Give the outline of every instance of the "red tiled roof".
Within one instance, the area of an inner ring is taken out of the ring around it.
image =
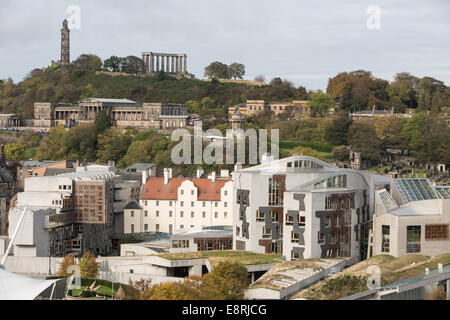
[[[198,196],[197,200],[204,201],[220,201],[220,191],[226,182],[231,181],[231,179],[227,179],[217,178],[213,184],[212,179],[186,178],[171,178],[166,186],[164,183],[164,177],[149,177],[142,190],[141,199],[146,200],[177,200],[178,189],[182,182],[190,179],[198,189]]]

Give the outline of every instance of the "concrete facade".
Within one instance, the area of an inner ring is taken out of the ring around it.
[[[371,219],[373,208],[374,181],[370,174],[347,169],[339,169],[315,158],[304,156],[295,156],[279,160],[263,159],[261,165],[243,169],[237,168],[233,174],[235,200],[234,207],[234,250],[244,250],[262,253],[278,252],[283,254],[287,260],[311,258],[354,257],[360,258],[362,232],[368,232],[361,227]]]

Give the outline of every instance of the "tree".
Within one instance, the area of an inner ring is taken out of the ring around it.
[[[226,79],[230,78],[229,75],[228,67],[226,64],[216,61],[214,62],[213,62],[205,68],[204,76],[211,79],[212,78]]]
[[[62,160],[66,159],[66,148],[64,144],[64,139],[66,132],[62,125],[58,125],[58,126],[51,128],[47,139],[42,141],[39,146],[36,154],[36,158],[40,159],[55,160]]]
[[[145,71],[145,64],[143,60],[142,59],[135,56],[126,56],[128,57],[122,59],[121,70],[123,72],[131,74],[135,74],[135,75],[144,73]]]
[[[76,265],[75,257],[73,254],[69,254],[65,256],[60,264],[60,266],[57,275],[61,277],[68,277],[74,273],[74,271],[73,271],[70,273],[67,272],[67,269],[72,265]]]
[[[112,124],[107,114],[105,109],[101,109],[96,118],[94,123],[95,129],[97,135],[104,132],[104,131],[112,126]]]
[[[25,159],[25,151],[26,147],[24,144],[20,143],[14,143],[10,144],[6,144],[5,147],[5,153],[6,159],[11,160],[21,160]]]
[[[340,146],[334,147],[332,150],[332,156],[335,160],[343,162],[345,161],[349,161],[349,150],[347,146],[342,145]]]
[[[228,70],[230,78],[237,79],[237,78],[242,79],[245,74],[245,67],[243,64],[237,63],[236,62],[229,65]]]
[[[118,162],[127,152],[129,145],[131,144],[132,138],[129,134],[120,134],[120,131],[116,128],[113,127],[108,129],[97,137],[97,159],[101,162],[105,163],[110,160]]]
[[[381,142],[378,137],[375,128],[372,123],[365,121],[355,121],[349,128],[349,143],[354,150],[360,150],[362,159],[371,160],[376,162],[381,160],[381,154],[383,151],[381,148]]]
[[[81,69],[87,70],[90,71],[97,71],[101,70],[102,66],[102,62],[101,58],[96,55],[90,54],[81,54],[74,62],[75,66]]]
[[[120,58],[116,56],[111,56],[111,57],[105,60],[103,65],[106,70],[113,72],[120,72],[122,67],[123,62],[123,58]]]
[[[188,113],[193,114],[191,113],[198,114],[200,112],[200,108],[199,103],[195,100],[190,100],[186,102],[187,108],[188,109]]]
[[[307,102],[307,104],[310,109],[310,113],[312,117],[324,117],[329,111],[329,110],[335,106],[335,102],[332,97],[328,94],[318,91],[317,93],[313,93],[311,96],[311,101]]]
[[[332,121],[328,127],[327,127],[325,132],[326,140],[329,144],[336,146],[343,145],[348,145],[348,136],[349,128],[353,121],[349,118],[347,114],[338,114]]]
[[[244,298],[244,292],[250,283],[247,270],[242,263],[229,261],[225,261],[216,265],[211,272],[203,276],[203,287],[202,285],[203,292],[202,296],[205,298],[215,300],[238,300]]]
[[[96,262],[96,258],[95,257],[90,251],[86,251],[83,255],[80,262],[80,266],[81,278],[89,279],[93,279],[94,278],[98,275],[99,263]]]
[[[300,85],[297,89],[298,97],[298,99],[303,100],[308,100],[309,98],[308,92],[307,91],[305,87],[301,86]]]

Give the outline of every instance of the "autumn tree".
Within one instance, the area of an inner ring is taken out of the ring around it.
[[[95,278],[98,274],[99,268],[99,264],[96,260],[95,256],[89,251],[86,251],[83,255],[80,262],[80,266],[81,278],[91,279]]]
[[[59,269],[57,273],[58,276],[63,277],[68,277],[74,273],[74,271],[73,271],[70,273],[68,273],[67,269],[72,265],[76,265],[76,262],[75,257],[73,254],[69,254],[65,256],[60,264]]]
[[[324,117],[329,111],[329,110],[335,106],[335,102],[332,97],[328,94],[327,94],[320,91],[317,92],[312,94],[311,97],[311,101],[307,101],[307,105],[310,109],[310,115],[313,117]]]
[[[62,160],[66,159],[66,148],[64,144],[64,139],[66,132],[63,125],[58,125],[58,126],[51,128],[47,138],[42,141],[37,149],[36,158],[40,159],[57,160]]]
[[[126,73],[133,74],[138,75],[136,74],[141,74],[145,72],[145,64],[143,60],[142,59],[135,56],[128,56],[124,58],[123,58],[121,62],[121,71]]]
[[[76,67],[85,70],[92,71],[96,71],[101,70],[102,66],[102,59],[96,55],[92,54],[82,54],[73,62]]]
[[[228,75],[230,78],[237,79],[243,79],[243,77],[245,74],[245,67],[243,64],[234,62],[236,63],[234,63],[230,64],[228,68]]]
[[[216,61],[209,64],[206,68],[205,66],[204,76],[211,79],[211,78],[228,79],[230,74],[227,65],[218,61]]]

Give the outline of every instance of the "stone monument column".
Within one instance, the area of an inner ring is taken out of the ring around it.
[[[61,61],[59,61],[63,64],[67,64],[70,63],[70,31],[68,28],[68,23],[66,19],[63,22],[63,27],[61,30]]]
[[[187,73],[187,56],[185,53],[184,58],[184,73]]]

